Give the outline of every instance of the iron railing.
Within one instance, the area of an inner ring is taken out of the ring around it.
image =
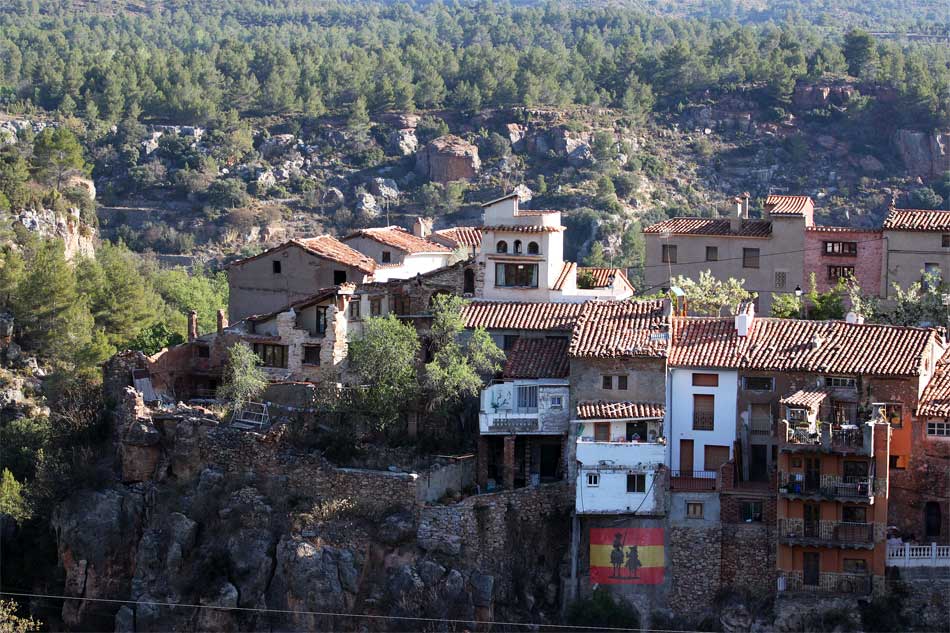
[[[717,475],[716,471],[673,470],[671,473],[671,489],[676,490],[711,491],[716,489]]]

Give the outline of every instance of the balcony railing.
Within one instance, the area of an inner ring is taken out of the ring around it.
[[[874,541],[874,525],[869,523],[835,521],[792,519],[779,519],[779,535],[781,539],[794,540],[806,540],[823,541],[833,545],[871,545]]]
[[[802,571],[788,571],[782,573],[779,578],[779,590],[791,592],[813,592],[827,594],[868,595],[872,590],[872,581],[870,574],[854,573],[821,572],[815,575],[809,574],[807,581]]]
[[[772,422],[771,418],[752,418],[750,425],[750,431],[751,435],[760,436],[770,436],[772,433]]]
[[[819,495],[832,498],[839,497],[858,499],[868,499],[874,495],[874,477],[866,476],[859,477],[853,476],[840,476],[824,475],[817,477],[804,476],[800,479],[789,473],[781,472],[779,481],[780,493],[794,495]]]
[[[856,452],[869,454],[870,447],[866,442],[867,425],[857,425],[822,422],[816,425],[807,426],[789,427],[785,440],[785,447],[793,450],[797,447],[813,447],[838,452]]]
[[[536,431],[539,427],[539,419],[536,412],[532,415],[525,415],[519,416],[515,414],[508,417],[498,417],[497,414],[490,419],[488,428],[492,431],[506,431],[519,432]]]
[[[716,471],[673,470],[671,473],[671,489],[681,491],[712,491],[716,490],[717,475]]]
[[[693,429],[698,430],[714,430],[714,414],[711,412],[693,412]]]
[[[898,545],[888,545],[887,550],[887,566],[906,567],[950,567],[950,545],[938,545],[934,543],[927,545],[914,545],[905,543]]]

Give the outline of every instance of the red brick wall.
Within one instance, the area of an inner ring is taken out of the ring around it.
[[[855,275],[860,286],[865,293],[871,295],[881,295],[881,270],[884,250],[881,231],[837,231],[805,230],[804,272],[804,279],[808,284],[811,273],[815,274],[818,291],[824,292],[834,287],[836,282],[827,280],[828,275],[827,266],[832,265],[855,266]],[[857,242],[857,257],[825,256],[824,250],[824,241],[842,241]]]

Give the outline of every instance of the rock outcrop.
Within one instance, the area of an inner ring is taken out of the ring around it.
[[[950,169],[950,132],[926,132],[904,129],[900,129],[895,132],[893,141],[898,154],[901,158],[909,175],[927,179],[936,177]]]
[[[73,259],[78,256],[89,257],[95,257],[95,246],[97,238],[97,230],[80,219],[80,213],[78,208],[71,208],[66,216],[49,209],[30,209],[23,210],[15,214],[14,222],[43,238],[63,240],[65,247],[65,254],[67,259]]]
[[[455,135],[447,135],[434,139],[429,143],[417,154],[416,171],[432,181],[444,184],[455,180],[470,180],[476,177],[481,167],[481,163],[476,146]]]

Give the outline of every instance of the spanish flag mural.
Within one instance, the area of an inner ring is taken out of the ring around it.
[[[664,528],[591,528],[590,533],[590,582],[601,584],[662,584],[664,577],[665,556],[664,551]]]

